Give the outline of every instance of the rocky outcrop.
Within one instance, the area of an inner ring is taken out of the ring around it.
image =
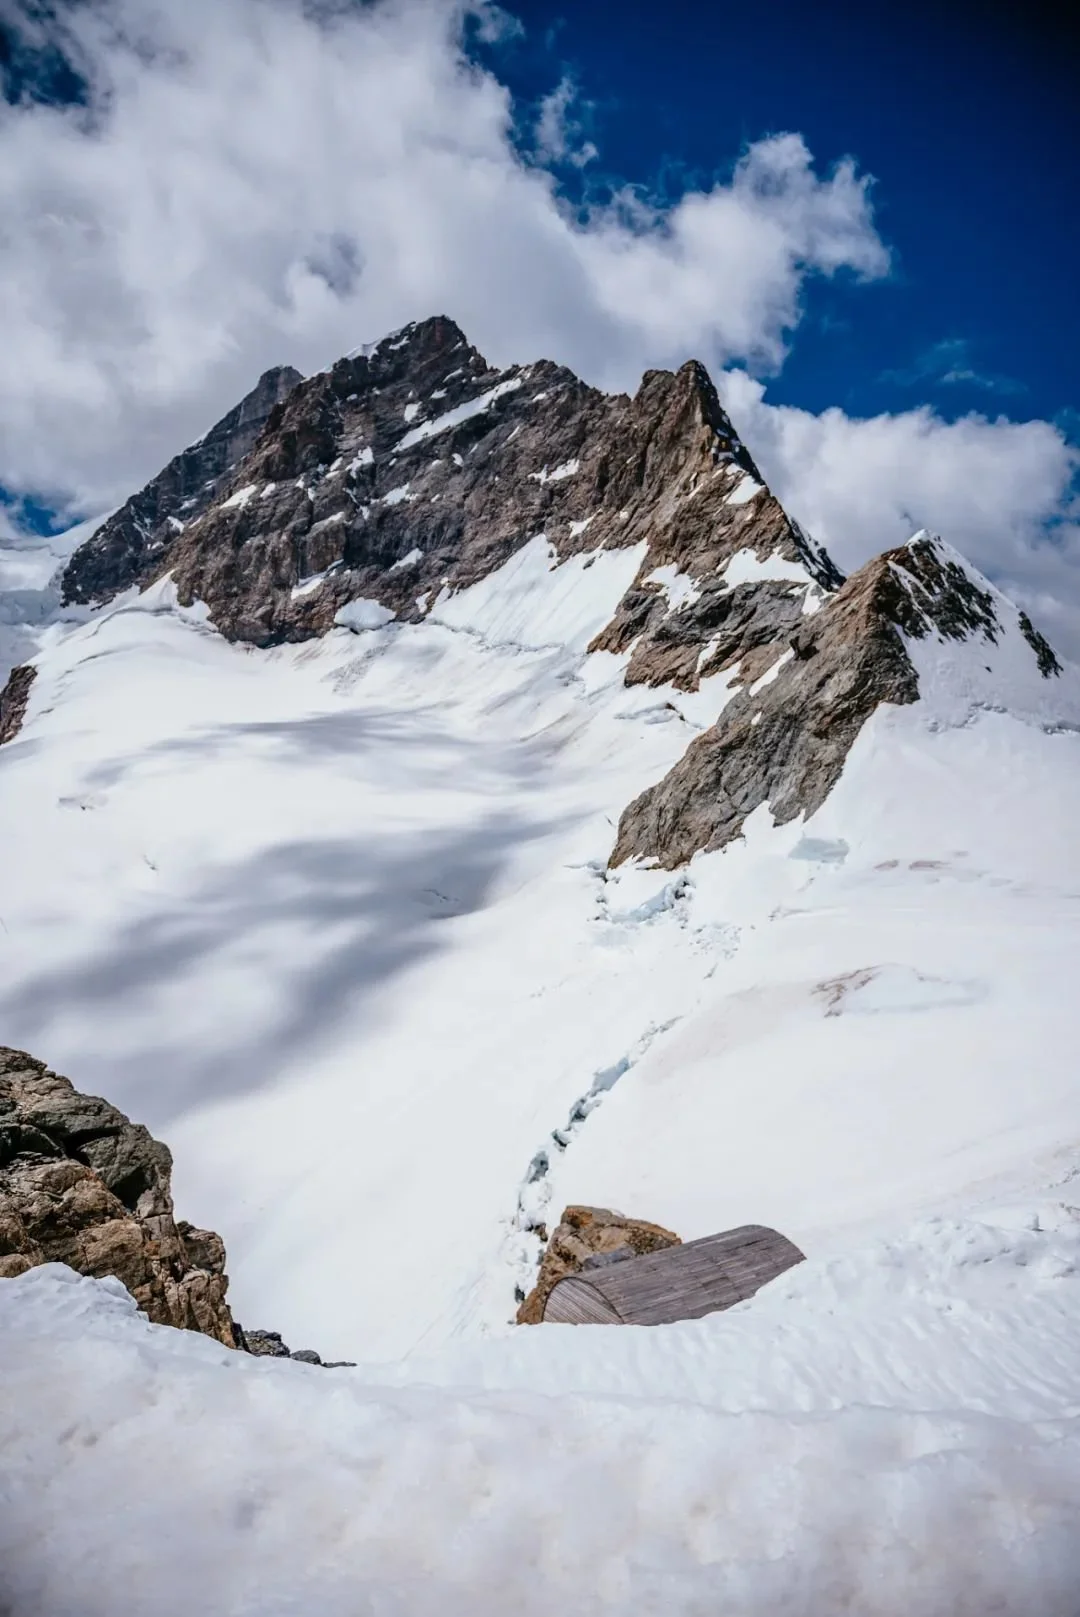
[[[152,1322],[200,1331],[230,1346],[238,1346],[226,1297],[225,1250],[220,1236],[175,1219],[171,1194],[171,1157],[167,1147],[104,1100],[78,1093],[69,1082],[23,1052],[0,1046],[0,1278],[10,1278],[40,1264],[59,1261],[88,1276],[119,1278]]]
[[[835,784],[854,741],[869,716],[881,703],[908,704],[919,699],[918,677],[903,641],[933,634],[956,641],[979,635],[994,643],[1002,632],[993,597],[938,540],[923,534],[905,546],[876,558],[857,572],[814,614],[801,620],[783,653],[758,680],[735,696],[711,729],[697,739],[664,779],[640,795],[623,812],[611,861],[614,866],[635,855],[675,869],[701,850],[719,849],[738,835],[746,818],[766,802],[777,824],[815,812]],[[1044,678],[1060,670],[1049,645],[1032,645]]]
[[[683,864],[697,851],[722,847],[738,835],[746,818],[765,802],[779,824],[816,810],[839,777],[851,745],[867,718],[881,702],[910,703],[918,699],[918,681],[887,607],[895,590],[888,562],[883,557],[854,575],[817,615],[804,621],[773,664],[776,674],[763,689],[756,681],[733,698],[713,727],[695,740],[668,775],[633,801],[622,814],[611,861],[614,866],[633,856],[652,859],[668,869]]]
[[[63,575],[62,591],[65,602],[87,603],[104,601],[132,586],[145,584],[158,573],[178,534],[208,506],[235,464],[243,460],[260,435],[273,410],[303,378],[290,367],[278,367],[265,372],[253,390],[200,440],[177,455],[151,482],[108,519],[73,556]]]
[[[804,615],[809,580],[801,586],[767,579],[729,586],[721,573],[704,585],[698,598],[671,612],[657,586],[635,584],[625,595],[611,624],[596,638],[590,649],[631,653],[625,675],[625,683],[657,686],[669,683],[681,690],[696,690],[702,679],[740,664],[737,683],[753,679],[781,655]]]
[[[234,1321],[236,1344],[241,1350],[258,1357],[284,1358],[329,1369],[355,1367],[355,1361],[324,1361],[316,1351],[311,1349],[291,1350],[278,1332],[246,1329]]]
[[[534,1287],[518,1308],[517,1323],[536,1324],[542,1321],[548,1296],[555,1285],[569,1275],[627,1258],[681,1244],[680,1237],[663,1227],[606,1209],[583,1206],[568,1206],[548,1241]]]
[[[13,668],[3,689],[0,693],[0,746],[12,740],[19,734],[26,712],[31,688],[36,677],[36,670],[32,665],[24,664]]]
[[[1061,664],[1049,643],[1041,633],[1036,630],[1027,614],[1021,611],[1018,616],[1020,630],[1035,655],[1039,671],[1045,679],[1053,675],[1060,676],[1063,671]]]

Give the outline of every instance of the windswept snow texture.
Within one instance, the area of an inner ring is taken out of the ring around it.
[[[412,429],[402,437],[397,446],[399,453],[440,434],[483,412],[504,395],[523,386],[523,377],[513,377],[499,383],[484,393]]]
[[[332,1370],[232,1353],[206,1338],[148,1325],[117,1282],[93,1282],[55,1265],[0,1284],[2,1502],[0,1513],[0,1604],[18,1617],[187,1617],[188,1612],[473,1617],[640,1616],[808,1617],[843,1611],[870,1617],[1074,1617],[1080,1578],[1080,1389],[1075,1348],[1080,1325],[1080,1222],[1058,1205],[971,1221],[934,1220],[841,1259],[804,1264],[728,1314],[656,1329],[546,1326],[398,1366]]]

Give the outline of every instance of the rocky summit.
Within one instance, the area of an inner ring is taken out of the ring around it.
[[[549,360],[495,371],[451,320],[438,316],[409,327],[305,380],[286,367],[267,372],[249,396],[102,526],[72,557],[62,584],[68,602],[101,602],[169,573],[182,606],[202,601],[223,636],[263,646],[320,635],[336,625],[360,630],[393,621],[419,624],[440,603],[500,569],[529,541],[544,540],[553,564],[639,546],[637,574],[589,649],[622,656],[625,683],[694,692],[705,678],[724,674],[733,693],[716,725],[695,740],[669,775],[625,808],[611,862],[640,856],[671,867],[737,837],[748,814],[767,802],[779,823],[816,810],[835,783],[863,723],[881,703],[909,704],[920,695],[909,643],[925,637],[997,637],[1001,607],[960,560],[927,534],[871,562],[847,580],[773,497],[700,363],[646,373],[635,396],[605,395]],[[1010,607],[1043,679],[1061,673],[1054,652],[1025,617]],[[29,674],[5,696],[0,741],[15,734],[27,703]]]
[[[439,595],[469,586],[504,564],[527,541],[542,534],[557,557],[647,545],[638,579],[597,649],[636,648],[628,681],[659,684],[672,677],[687,689],[742,650],[765,645],[793,623],[790,590],[772,584],[749,609],[743,596],[722,605],[713,599],[673,624],[665,572],[702,580],[717,577],[736,552],[760,553],[804,569],[806,582],[828,589],[841,576],[781,510],[724,412],[705,369],[692,360],[676,373],[648,372],[634,398],[604,395],[550,361],[494,371],[449,319],[437,318],[409,328],[297,385],[271,409],[255,444],[197,496],[181,497],[188,480],[174,472],[182,456],[82,547],[68,566],[63,589],[68,600],[99,601],[170,571],[182,602],[205,601],[215,625],[229,637],[264,645],[323,633],[352,601],[371,601],[404,621],[420,621]],[[151,509],[135,545],[129,508]],[[226,443],[235,411],[205,440]],[[126,532],[124,569],[116,567],[118,523]]]

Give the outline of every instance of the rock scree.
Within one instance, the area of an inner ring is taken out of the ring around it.
[[[239,1348],[254,1356],[261,1357],[284,1358],[325,1368],[355,1368],[355,1361],[326,1361],[313,1349],[290,1350],[279,1332],[246,1329],[234,1320],[234,1330]]]

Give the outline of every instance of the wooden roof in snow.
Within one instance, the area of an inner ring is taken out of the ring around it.
[[[762,1286],[805,1258],[793,1243],[774,1230],[759,1226],[746,1226],[643,1255],[614,1261],[589,1260],[580,1272],[556,1283],[548,1298],[543,1317],[545,1322],[654,1325],[701,1317],[749,1298]]]

